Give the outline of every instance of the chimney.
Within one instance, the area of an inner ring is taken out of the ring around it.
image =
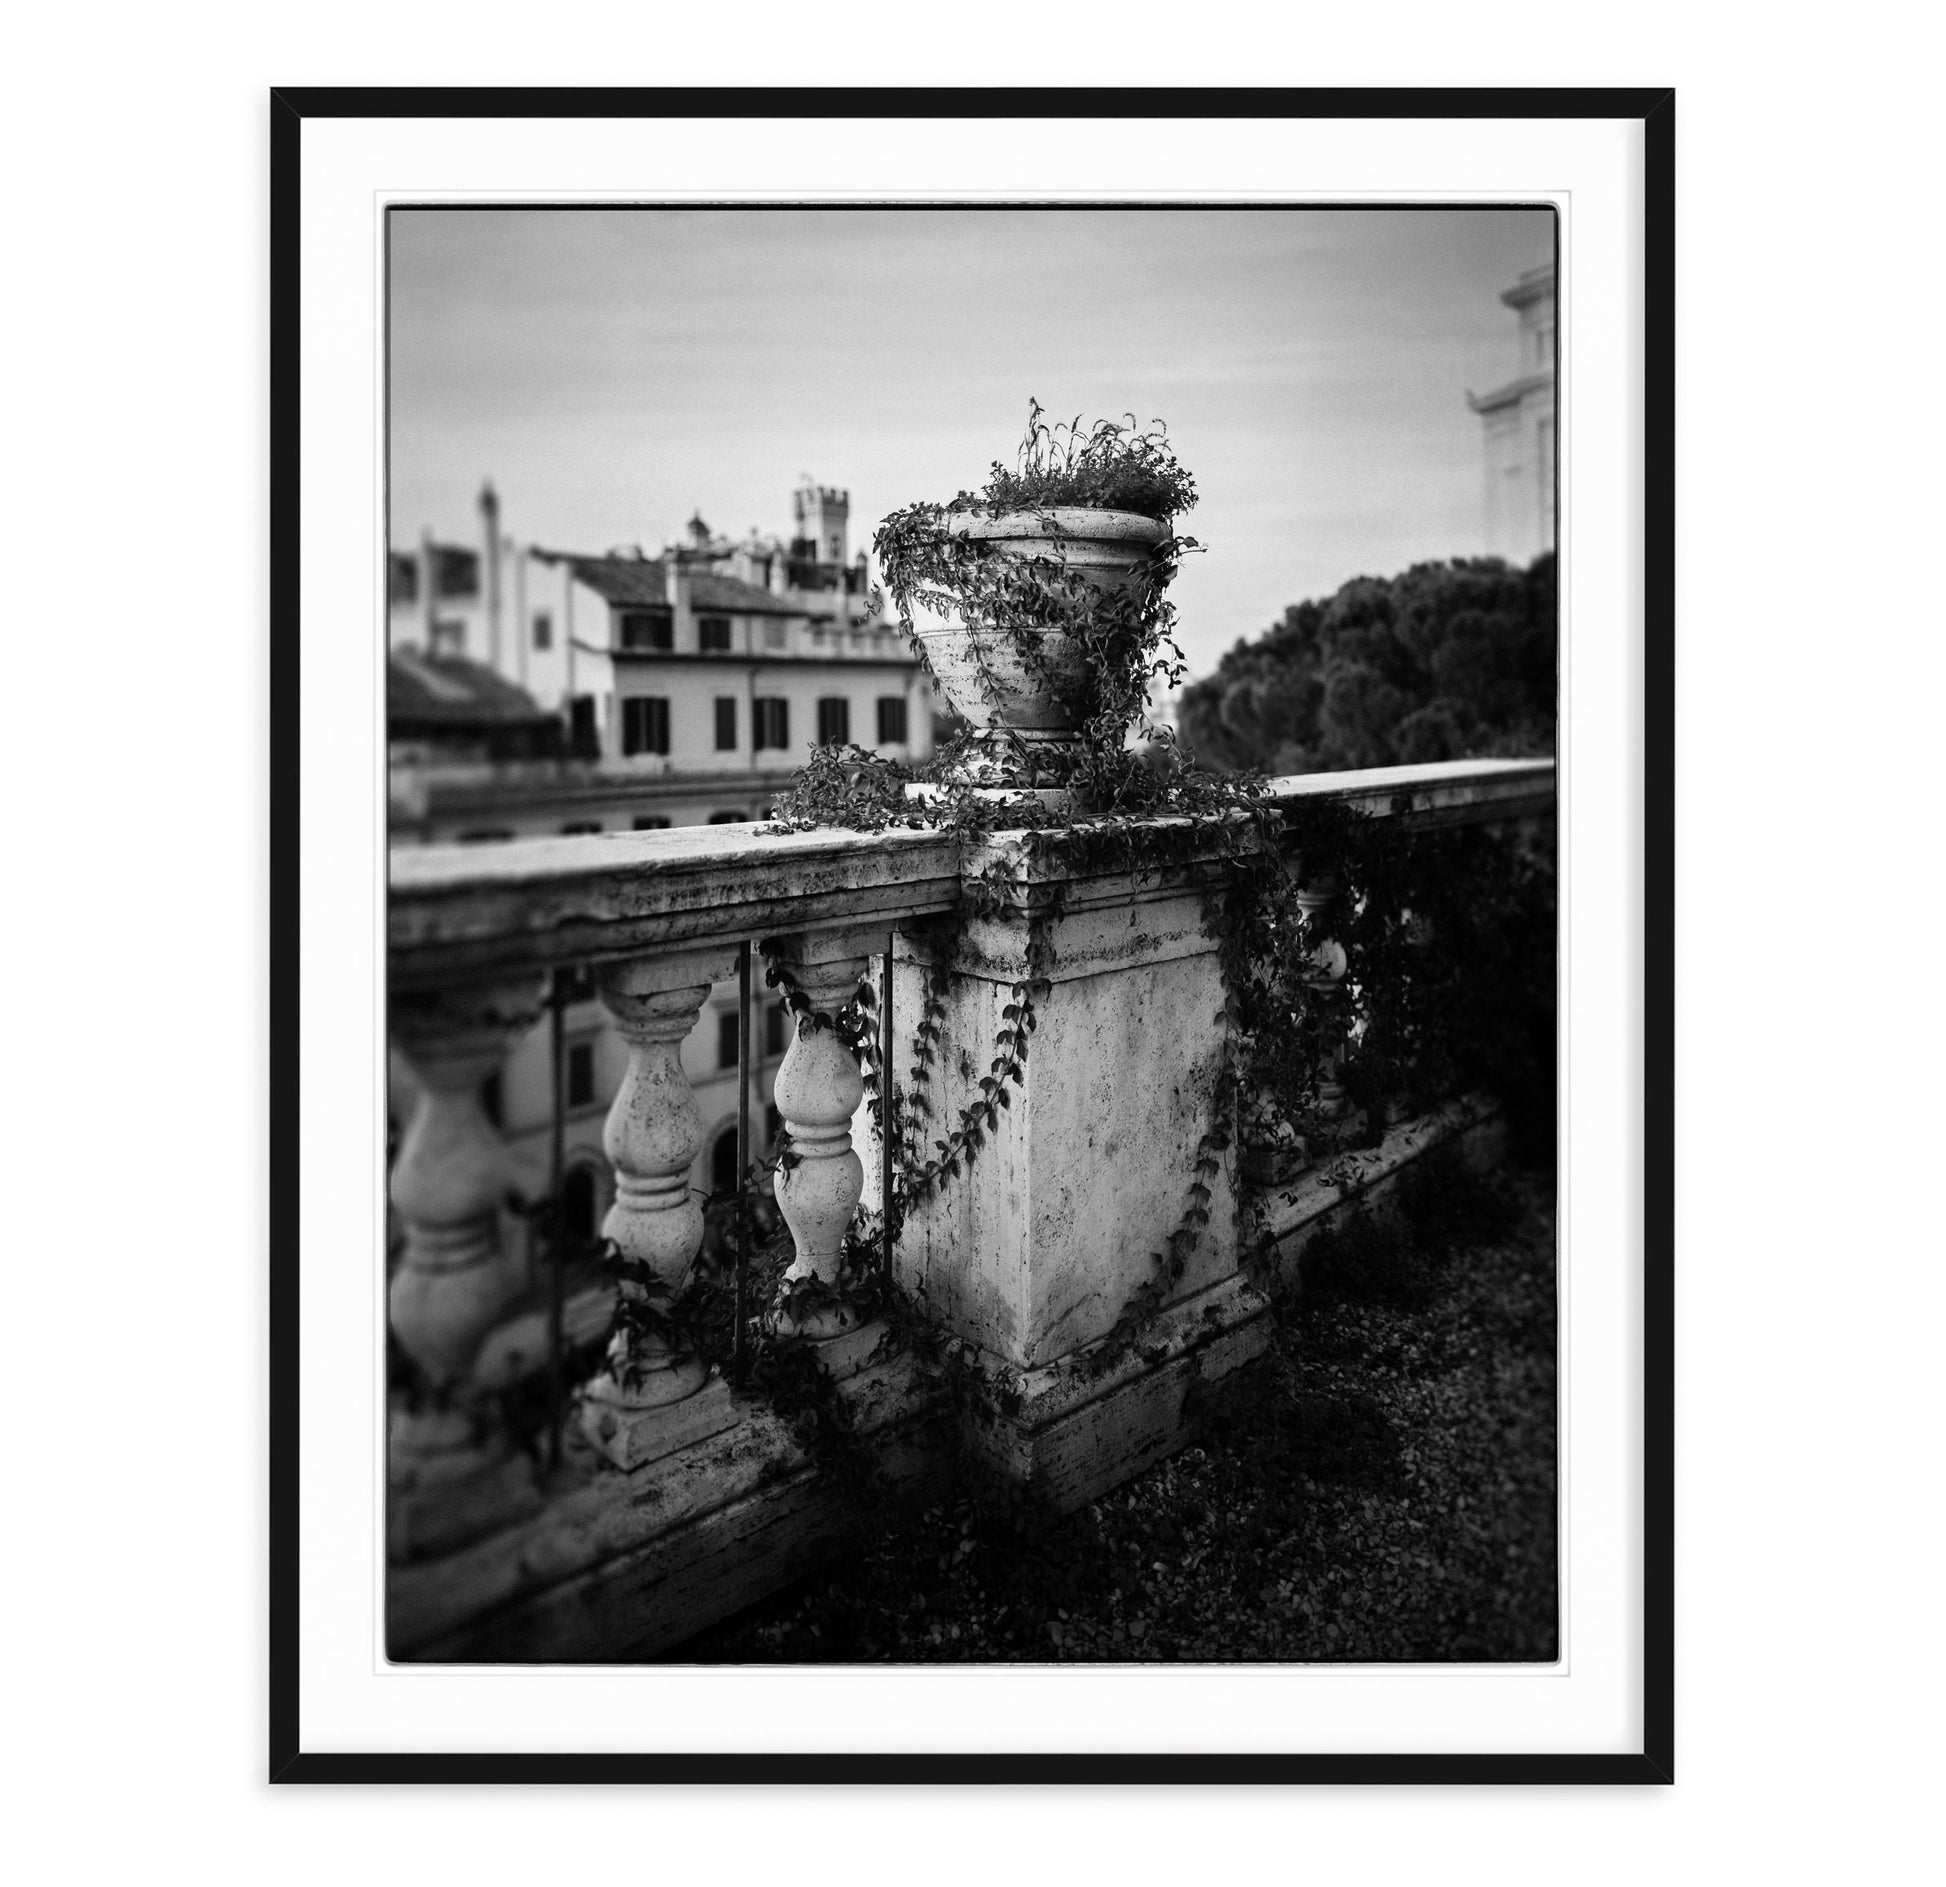
[[[672,616],[672,648],[678,651],[692,651],[696,643],[692,625],[692,576],[678,548],[671,546],[662,559],[665,594]]]
[[[499,502],[489,479],[484,482],[478,499],[484,543],[483,578],[489,663],[498,672],[502,667]]]
[[[429,529],[422,529],[420,556],[420,588],[422,611],[423,646],[429,656],[434,650],[433,626],[435,615],[436,562],[432,535]]]

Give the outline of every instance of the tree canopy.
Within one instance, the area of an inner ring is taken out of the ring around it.
[[[1254,641],[1238,641],[1211,676],[1186,687],[1178,708],[1179,733],[1196,758],[1221,769],[1256,767],[1282,774],[1481,757],[1552,755],[1555,741],[1557,605],[1555,557],[1549,552],[1523,571],[1494,558],[1422,563],[1391,579],[1356,577],[1325,602],[1305,601],[1287,607],[1282,622]]]

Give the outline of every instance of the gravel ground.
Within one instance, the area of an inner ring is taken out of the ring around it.
[[[1552,1177],[1514,1173],[1480,1181],[1456,1166],[1431,1164],[1403,1197],[1403,1223],[1358,1219],[1307,1251],[1302,1301],[1279,1303],[1272,1351],[1212,1396],[1193,1446],[1072,1517],[1042,1516],[1017,1494],[966,1491],[670,1654],[676,1662],[1035,1660],[1547,1661],[1557,1650],[1555,1256]]]

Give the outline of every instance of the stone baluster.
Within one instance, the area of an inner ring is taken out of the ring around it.
[[[885,950],[885,932],[853,929],[800,934],[767,940],[764,949],[809,1006],[810,1015],[796,1017],[796,1031],[775,1077],[774,1099],[789,1137],[788,1155],[775,1183],[776,1203],[792,1235],[795,1250],[774,1315],[775,1326],[817,1343],[820,1361],[840,1378],[865,1367],[883,1335],[881,1324],[865,1319],[842,1272],[843,1250],[863,1193],[864,1167],[850,1135],[865,1091],[860,1067],[831,1024],[839,1011],[871,973],[875,954]]]
[[[403,1258],[389,1285],[388,1308],[393,1335],[420,1375],[419,1393],[395,1404],[387,1443],[391,1507],[387,1549],[396,1560],[451,1548],[517,1517],[538,1503],[528,1463],[499,1433],[472,1391],[471,1371],[484,1339],[527,1281],[524,1253],[507,1237],[502,1215],[509,1184],[507,1148],[480,1101],[482,1085],[540,1014],[538,981],[468,987],[394,1002],[392,1034],[421,1087],[394,1164],[389,1189],[404,1230]]]
[[[1343,945],[1325,936],[1309,952],[1309,967],[1302,973],[1305,984],[1322,995],[1329,995],[1343,981],[1349,963]],[[1342,1083],[1343,1050],[1338,1048],[1325,1056],[1320,1066],[1316,1112],[1326,1121],[1340,1120],[1346,1111],[1346,1093]],[[1319,936],[1323,918],[1340,894],[1336,880],[1326,878],[1298,887],[1293,897],[1313,936]]]
[[[628,1046],[628,1066],[604,1125],[603,1146],[615,1174],[616,1195],[601,1229],[627,1262],[641,1267],[672,1294],[682,1286],[703,1240],[702,1210],[691,1184],[691,1168],[703,1141],[703,1124],[681,1060],[681,1050],[714,983],[736,973],[736,946],[716,945],[629,960],[598,972],[599,996]],[[632,1470],[730,1427],[739,1419],[727,1387],[701,1358],[682,1354],[656,1334],[618,1332],[610,1347],[607,1370],[585,1392],[581,1420],[588,1439],[616,1466]],[[641,1282],[624,1282],[623,1296],[640,1300],[648,1294]]]

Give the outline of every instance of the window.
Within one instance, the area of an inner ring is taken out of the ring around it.
[[[404,604],[416,602],[418,597],[418,567],[415,559],[410,554],[394,552],[388,555],[388,601],[393,604]]]
[[[566,1066],[567,1105],[572,1108],[590,1106],[594,1100],[594,1044],[590,1040],[571,1044],[567,1051]]]
[[[717,751],[734,751],[737,745],[737,700],[733,697],[717,697],[714,701],[715,733],[715,747]]]
[[[478,553],[458,548],[441,546],[433,548],[435,595],[444,598],[471,598],[480,595]]]
[[[561,828],[562,835],[569,836],[595,834],[600,833],[604,828],[599,820],[566,821]]]
[[[625,650],[648,651],[670,651],[673,646],[672,620],[667,610],[658,612],[631,610],[619,612],[617,619],[618,646]]]
[[[783,1123],[781,1114],[775,1104],[766,1106],[765,1115],[766,1136],[773,1145],[782,1133]]]
[[[711,825],[722,825],[748,822],[748,816],[740,811],[718,811],[710,814],[707,823]]]
[[[829,556],[832,562],[842,562],[844,545],[842,534],[834,533],[828,536]]]
[[[470,844],[509,841],[515,836],[512,830],[499,828],[476,828],[462,831],[458,836],[458,841],[463,844]]]
[[[699,648],[703,652],[729,653],[731,649],[731,622],[728,616],[699,616],[698,621]]]
[[[577,759],[596,759],[600,757],[600,742],[597,727],[597,704],[593,695],[578,695],[572,698],[570,706],[570,751]]]
[[[669,701],[662,697],[630,697],[623,700],[622,752],[626,756],[645,753],[666,755],[670,752]]]
[[[784,1005],[780,1003],[772,1006],[765,1013],[765,1053],[770,1056],[781,1056],[785,1051],[785,1035],[786,1013]]]
[[[429,651],[434,656],[462,656],[465,648],[465,626],[463,621],[452,619],[437,619],[431,625]]]
[[[552,645],[552,626],[550,613],[543,611],[535,613],[532,620],[532,646],[537,651],[548,651]]]
[[[753,705],[753,745],[755,749],[787,749],[789,745],[789,702],[782,698],[757,698]]]
[[[738,1179],[736,1129],[730,1126],[719,1135],[713,1146],[711,1160],[711,1189],[718,1193],[728,1193],[735,1189]]]
[[[717,1064],[718,1068],[730,1068],[737,1065],[739,1057],[739,1040],[738,1017],[734,1009],[720,1013],[718,1017]]]
[[[658,815],[637,815],[631,821],[632,829],[637,831],[669,829],[671,821],[667,817]]]
[[[844,697],[823,697],[818,700],[818,745],[843,744],[849,740],[849,703]]]
[[[903,697],[879,697],[877,701],[877,741],[879,745],[902,744],[907,740],[907,705]]]

